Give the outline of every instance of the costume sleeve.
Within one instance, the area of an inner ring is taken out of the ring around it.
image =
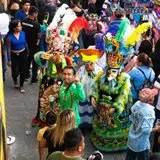
[[[98,81],[94,81],[91,86],[90,93],[89,92],[90,97],[94,97],[97,103],[99,99],[99,92]]]
[[[101,72],[98,72],[97,76],[95,77],[93,83],[91,85],[90,94],[89,92],[90,97],[94,97],[96,100],[97,103],[99,99],[99,85],[101,76],[105,73],[103,71],[99,71]]]
[[[76,91],[77,91],[76,95],[78,98],[78,100],[83,101],[86,99],[86,96],[83,88],[81,83],[77,83],[79,84],[76,84]]]
[[[114,103],[113,104],[113,108],[114,106],[117,110],[119,114],[121,114],[125,108],[126,104],[128,103],[130,91],[131,84],[130,83],[130,79],[128,75],[127,74],[124,78],[123,76],[123,74],[120,81],[122,83],[123,83],[121,88],[120,88],[118,92],[119,92],[119,94],[117,98],[116,98]],[[126,73],[121,73],[124,74]]]
[[[48,66],[48,62],[40,57],[46,52],[42,51],[37,52],[34,56],[34,59],[35,61],[40,67],[45,68]]]

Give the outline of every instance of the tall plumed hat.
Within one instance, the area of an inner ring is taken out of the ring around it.
[[[70,48],[71,43],[72,45],[72,38],[70,32],[68,32],[68,31],[61,28],[54,28],[56,29],[52,29],[47,32],[49,32],[48,35],[49,50],[59,51],[63,53],[68,53],[68,52]]]
[[[82,61],[85,62],[97,62],[99,57],[102,56],[102,52],[100,50],[96,49],[81,49],[77,52],[82,56]]]
[[[121,46],[120,42],[113,38],[106,36],[104,37],[105,45],[105,51],[107,55],[106,62],[107,60],[107,66],[110,68],[118,68],[116,69],[120,68],[123,63],[123,55],[120,51],[120,44]]]

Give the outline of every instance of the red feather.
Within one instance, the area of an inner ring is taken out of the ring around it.
[[[81,17],[79,17],[75,19],[71,24],[69,28],[69,30],[74,32],[78,33],[81,31],[79,30],[86,29],[88,28],[88,23],[86,19]]]

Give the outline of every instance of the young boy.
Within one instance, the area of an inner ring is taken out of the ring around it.
[[[136,158],[139,160],[148,160],[150,145],[149,137],[151,132],[155,132],[160,130],[160,126],[155,126],[153,129],[153,126],[155,118],[155,113],[153,104],[155,95],[159,94],[157,93],[159,92],[155,89],[153,89],[145,88],[141,90],[139,94],[139,99],[141,100],[137,101],[132,107],[131,109],[132,115],[131,113],[130,119],[132,123],[130,128],[128,140],[128,148],[126,158],[126,160],[136,160]]]

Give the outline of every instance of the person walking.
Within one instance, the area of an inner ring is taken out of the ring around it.
[[[14,20],[10,22],[9,27],[9,32],[7,36],[7,48],[9,60],[12,63],[9,63],[9,66],[11,66],[12,76],[14,82],[14,86],[15,88],[19,88],[20,85],[20,92],[23,93],[25,92],[23,85],[24,85],[25,75],[26,68],[27,50],[26,37],[24,32],[22,30],[22,26],[20,21],[18,20]],[[18,86],[18,82],[17,79],[20,74],[20,83]]]
[[[37,65],[34,59],[34,54],[39,50],[38,46],[38,42],[40,38],[40,25],[37,21],[38,12],[39,12],[38,8],[34,6],[32,6],[29,11],[28,19],[27,17],[22,23],[23,30],[26,34],[26,39],[28,46],[30,54],[29,55],[27,60],[27,64],[26,77],[24,78],[29,79],[31,75],[30,74],[30,66],[32,62],[32,72],[31,83],[36,83],[37,81]]]

